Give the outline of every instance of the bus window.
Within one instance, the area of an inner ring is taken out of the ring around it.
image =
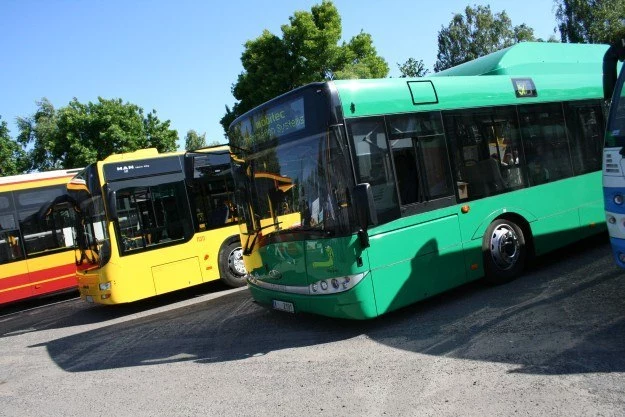
[[[469,110],[444,114],[445,129],[450,143],[450,153],[453,159],[454,172],[457,177],[458,199],[463,200],[472,200],[524,187],[525,182],[523,170],[523,156],[514,109],[510,107],[503,107],[484,110]]]
[[[603,144],[603,134],[605,126],[600,102],[589,102],[581,103],[571,102],[565,104],[565,110],[567,131],[571,146],[573,167],[575,175],[596,171],[601,169],[601,159]]]
[[[548,104],[518,106],[524,151],[528,162],[530,185],[536,185],[570,177],[573,174],[562,109],[562,104]]]
[[[355,152],[356,160],[355,169],[359,183],[369,183],[373,193],[378,219],[383,222],[399,217],[399,209],[394,175],[391,165],[384,124],[381,119],[358,120],[349,126],[350,134]]]
[[[51,213],[45,216],[39,210],[41,206],[63,194],[65,187],[59,186],[54,188],[26,190],[15,192],[15,198],[17,203],[20,226],[23,235],[25,252],[27,256],[37,255],[47,251],[72,247],[74,243],[72,229],[73,219],[67,206],[53,208]]]
[[[8,193],[4,195],[0,195],[0,264],[2,264],[17,260],[23,259],[24,257],[20,240],[18,227],[12,207],[12,196]]]
[[[402,205],[432,200],[443,197],[453,195],[446,143],[439,112],[432,112],[395,117],[389,119],[390,139],[397,176],[399,192]]]
[[[191,220],[188,215],[189,211],[185,204],[187,200],[183,183],[181,182],[153,186],[121,188],[117,193],[117,200],[118,226],[122,244],[122,253],[125,254],[130,252],[185,239],[191,229]]]

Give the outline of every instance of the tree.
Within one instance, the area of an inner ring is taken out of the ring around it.
[[[577,43],[612,43],[625,37],[625,2],[621,0],[555,0],[556,8],[556,19],[562,42]]]
[[[472,60],[512,45],[519,42],[535,40],[533,33],[533,29],[524,24],[513,27],[510,19],[504,11],[493,15],[489,6],[478,5],[473,8],[467,5],[464,15],[455,14],[447,28],[442,28],[438,35],[438,47],[437,60],[433,70],[437,72]]]
[[[6,121],[2,121],[0,116],[0,176],[17,175],[25,172],[27,166],[25,158],[25,153],[19,144],[10,137],[10,133]]]
[[[97,103],[82,104],[75,98],[65,107],[56,110],[46,98],[37,103],[39,108],[33,116],[26,118],[18,118],[19,133],[18,140],[23,146],[33,145],[29,155],[31,161],[30,170],[44,170],[81,167],[105,158],[111,154],[127,152],[150,147],[155,147],[161,152],[176,150],[177,131],[169,129],[170,121],[160,122],[154,110],[144,117],[142,108],[131,103],[123,103],[121,99],[113,99],[109,100],[99,97]]]
[[[404,78],[409,77],[413,78],[422,77],[428,74],[429,70],[425,68],[423,60],[417,60],[413,58],[410,58],[402,64],[397,64],[401,74],[399,78]]]
[[[178,139],[178,134],[176,130],[170,128],[171,122],[168,120],[161,122],[156,114],[156,110],[153,109],[152,112],[148,113],[143,122],[144,126],[147,143],[146,142],[146,147],[152,147],[156,148],[161,152],[169,152],[177,150],[176,142]]]
[[[189,130],[186,135],[185,142],[185,150],[193,150],[201,148],[206,147],[206,142],[205,138],[206,134],[199,135],[195,130]]]
[[[232,93],[238,101],[232,107],[226,106],[226,112],[220,122],[225,131],[235,118],[256,106],[276,96],[308,83],[336,79],[372,77],[385,77],[389,70],[388,65],[384,59],[378,56],[370,35],[362,31],[347,42],[339,43],[342,33],[341,19],[337,9],[331,1],[323,0],[321,4],[313,6],[310,11],[297,11],[289,19],[289,23],[281,27],[282,37],[277,36],[265,29],[258,38],[246,42],[241,58],[244,71],[238,76],[237,81],[232,87]]]
[[[24,149],[30,144],[34,145],[28,153],[29,164],[27,170],[31,171],[36,170],[45,171],[63,168],[62,164],[53,155],[52,149],[55,147],[56,127],[56,111],[51,103],[45,97],[41,101],[36,103],[38,108],[34,115],[26,118],[17,117],[18,132],[18,141]]]

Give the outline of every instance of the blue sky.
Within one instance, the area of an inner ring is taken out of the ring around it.
[[[148,112],[155,108],[160,120],[170,120],[180,139],[178,145],[182,149],[186,132],[191,129],[206,134],[207,141],[225,141],[219,120],[225,112],[225,106],[234,104],[231,88],[242,68],[240,58],[246,41],[258,37],[265,28],[281,37],[280,28],[296,10],[308,10],[322,0],[225,1],[97,0],[2,0],[0,31],[0,115],[7,123],[13,138],[17,136],[16,117],[34,114],[37,100],[46,97],[57,108],[65,106],[75,97],[81,102],[96,101],[98,96],[109,99],[116,98],[138,105]],[[419,59],[431,70],[436,60],[438,31],[449,23],[454,13],[461,13],[467,5],[490,4],[493,13],[505,10],[515,26],[524,23],[533,28],[537,37],[548,38],[554,33],[555,21],[554,5],[552,0],[496,1],[491,2],[448,0],[429,3],[426,10],[418,0],[362,1],[334,0],[342,19],[343,37],[346,41],[361,31],[371,34],[379,55],[386,59],[391,69],[390,76],[398,76],[397,63],[402,63],[411,57]]]

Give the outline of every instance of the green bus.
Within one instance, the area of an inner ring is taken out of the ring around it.
[[[306,312],[341,318],[364,319],[373,318],[479,278],[498,284],[519,277],[529,259],[606,229],[601,188],[601,160],[605,115],[600,64],[608,45],[522,43],[428,77],[350,80],[316,83],[300,87],[259,106],[236,119],[228,129],[242,244],[249,290],[257,302],[286,312]]]

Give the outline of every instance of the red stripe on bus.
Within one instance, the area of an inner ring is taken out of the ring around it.
[[[42,281],[66,275],[74,274],[75,276],[76,268],[75,263],[72,262],[71,264],[62,265],[53,268],[43,269],[42,270],[29,272],[30,277],[30,281],[34,283],[40,281]]]
[[[30,282],[28,273],[23,274],[15,275],[0,279],[0,292],[7,289],[20,286],[28,285]]]
[[[31,284],[37,284],[38,282],[66,276],[73,276],[75,280],[75,274],[76,268],[74,263],[68,264],[36,271],[30,273],[20,274],[0,279],[0,292],[14,287],[23,286]]]
[[[35,283],[21,287],[2,292],[0,292],[0,305],[6,303],[20,300],[28,298],[75,288],[77,289],[77,281],[75,275],[70,276],[61,278],[62,279],[55,279],[42,283]]]

